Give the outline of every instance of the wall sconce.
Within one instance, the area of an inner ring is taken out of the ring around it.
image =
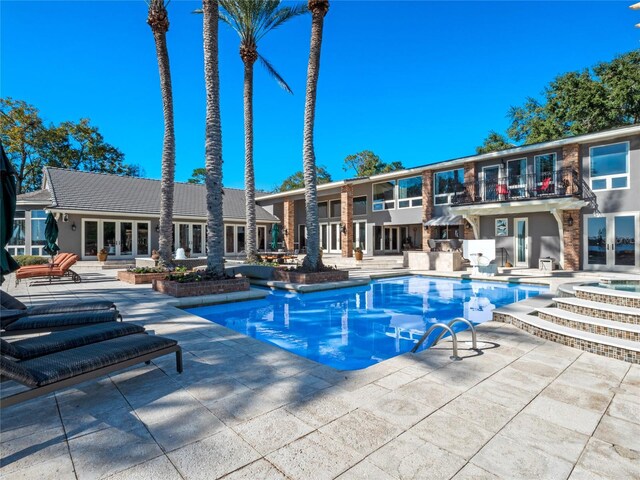
[[[282,231],[284,236],[287,236],[288,234],[288,230],[287,228],[283,228],[283,230]]]
[[[73,222],[71,226],[71,230],[74,231],[78,230],[77,229],[76,224],[75,226],[75,222]]]
[[[155,228],[155,231],[158,233],[160,229],[159,224],[157,224]]]
[[[427,231],[429,228],[427,224],[425,223],[423,226],[425,231]]]
[[[341,233],[346,235],[347,233],[347,229],[346,225],[341,223],[340,225],[340,229]]]
[[[67,221],[68,223],[69,218],[67,213],[65,213],[62,218],[62,221],[66,223]]]
[[[569,227],[573,226],[573,224],[574,222],[572,217],[570,213],[568,220],[567,218],[567,224]]]

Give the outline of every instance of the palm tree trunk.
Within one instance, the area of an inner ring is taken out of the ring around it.
[[[222,177],[222,141],[219,88],[218,49],[218,0],[203,0],[203,22],[204,60],[206,95],[205,159],[206,176],[205,178],[207,210],[207,246],[208,250],[207,267],[210,272],[220,276],[224,276],[224,254],[223,250],[224,234],[223,212],[222,205],[223,198]]]
[[[174,192],[175,160],[175,143],[173,105],[171,77],[166,37],[169,25],[166,9],[163,2],[150,5],[148,22],[152,29],[154,37],[159,70],[164,119],[164,135],[162,157],[162,168],[159,231],[159,252],[161,264],[167,265],[171,264],[172,258],[171,248],[172,244],[172,235]]]
[[[303,165],[305,188],[307,247],[307,253],[303,262],[303,267],[312,271],[318,271],[322,266],[319,249],[319,226],[317,204],[317,178],[315,157],[313,141],[317,87],[319,72],[324,17],[328,11],[329,5],[329,0],[309,0],[308,5],[312,15],[312,21],[310,51],[308,65],[306,93],[304,121],[303,146]]]
[[[246,208],[246,242],[245,247],[248,261],[253,262],[256,258],[256,224],[255,201],[255,182],[253,156],[253,71],[254,61],[247,59],[244,63],[244,116],[245,138],[245,186]]]

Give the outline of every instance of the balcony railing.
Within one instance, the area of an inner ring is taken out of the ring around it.
[[[484,180],[465,183],[457,186],[456,190],[451,196],[451,205],[462,205],[474,203],[489,203],[551,198],[564,197],[583,197],[583,186],[579,179],[578,173],[571,169],[561,169],[556,171],[539,174],[510,175],[491,180]]]

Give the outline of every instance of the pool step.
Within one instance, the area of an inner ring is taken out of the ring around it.
[[[579,299],[603,303],[634,308],[640,308],[640,293],[617,290],[593,286],[575,286],[574,289],[575,297]]]
[[[540,319],[578,331],[590,332],[602,336],[611,337],[636,342],[640,349],[640,325],[627,323],[584,315],[557,308],[536,308]]]
[[[559,309],[578,314],[636,325],[640,325],[640,308],[636,308],[600,302],[572,297],[557,297],[553,299]]]

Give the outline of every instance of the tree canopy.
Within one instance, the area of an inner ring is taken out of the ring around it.
[[[304,176],[302,171],[298,171],[285,179],[280,186],[275,188],[273,192],[282,192],[297,189],[304,188]],[[317,166],[317,184],[323,184],[331,182],[332,178],[330,174],[324,166]]]
[[[47,126],[42,119],[37,108],[23,101],[0,97],[0,136],[6,152],[18,173],[17,186],[18,194],[39,189],[42,181],[42,169],[46,166],[131,176],[139,176],[144,173],[139,165],[125,164],[124,155],[120,150],[106,142],[97,127],[91,125],[89,119],[81,119],[77,122],[65,121],[56,126],[52,123]]]
[[[357,177],[365,177],[383,173],[391,172],[396,170],[400,170],[404,168],[400,161],[388,163],[383,162],[373,151],[365,150],[354,154],[350,155],[345,158],[343,168],[346,172],[352,169],[355,171]]]
[[[187,179],[187,183],[196,184],[204,184],[207,172],[206,173],[206,168],[202,167],[198,168],[195,168],[192,173],[191,178]]]
[[[507,115],[511,122],[505,136],[491,131],[481,147],[477,147],[478,153],[501,150],[509,145],[511,140],[520,144],[530,144],[599,131],[632,124],[640,123],[640,50],[635,50],[618,56],[609,62],[601,62],[591,68],[565,73],[557,77],[544,88],[541,100],[529,96],[521,106],[511,106]]]

